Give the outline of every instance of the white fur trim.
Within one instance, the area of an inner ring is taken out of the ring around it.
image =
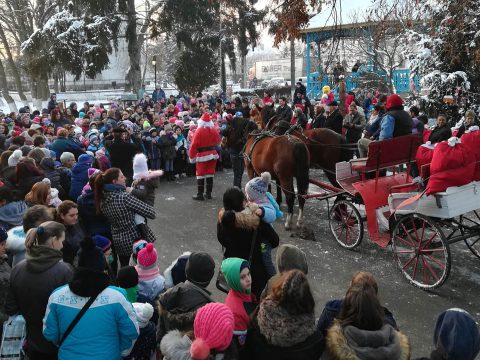
[[[198,127],[206,127],[213,128],[213,126],[214,126],[212,121],[207,121],[207,122],[203,120],[198,120],[197,125],[198,123]]]
[[[454,147],[456,144],[461,143],[461,140],[459,138],[455,137],[452,137],[447,140],[448,144],[450,147]]]
[[[219,157],[218,153],[214,153],[216,154],[211,154],[203,156],[196,157],[196,162],[204,162],[212,160],[215,160],[219,158]]]
[[[188,256],[192,253],[189,251],[187,251],[183,253],[172,262],[167,268],[164,272],[163,275],[165,279],[165,288],[170,288],[174,286],[173,282],[172,273],[171,273],[173,268],[178,261],[179,258],[183,256]]]

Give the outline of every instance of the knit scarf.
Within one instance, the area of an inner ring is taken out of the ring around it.
[[[139,279],[139,282],[152,280],[161,275],[158,267],[156,264],[150,267],[143,267],[139,265],[136,265],[135,267],[137,271]]]
[[[113,184],[105,184],[104,186],[104,190],[108,192],[123,191],[127,190],[125,189],[127,188],[124,185],[116,184],[111,183]]]

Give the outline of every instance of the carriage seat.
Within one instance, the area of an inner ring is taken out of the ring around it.
[[[418,135],[407,135],[386,140],[370,142],[368,149],[368,158],[353,159],[350,162],[352,170],[362,173],[381,170],[403,164],[409,164],[415,160],[415,158],[418,146],[422,143],[422,138]]]

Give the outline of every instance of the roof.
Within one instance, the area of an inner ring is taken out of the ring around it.
[[[363,13],[371,8],[372,4],[370,0],[336,0],[336,6],[333,10],[331,5],[327,6],[321,10],[321,12],[313,16],[310,20],[306,28],[300,31],[303,33],[315,32],[334,29],[339,27],[344,28],[354,28],[372,25],[371,23],[360,23],[351,21],[353,16],[359,13]]]

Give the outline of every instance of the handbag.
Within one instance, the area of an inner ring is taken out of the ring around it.
[[[0,350],[0,359],[23,359],[24,357],[23,346],[25,338],[26,333],[25,324],[25,319],[20,315],[16,315],[8,318],[8,320],[4,322],[3,327],[3,332],[1,345]]]
[[[216,284],[217,289],[225,293],[228,293],[230,289],[223,273],[220,266],[219,270],[217,275]],[[254,229],[250,251],[248,261],[251,267],[252,260],[257,238],[257,229]],[[224,248],[222,245],[222,253],[224,252]],[[225,258],[225,256],[222,260],[222,262]]]
[[[72,321],[63,335],[58,345],[59,349],[61,347],[63,343],[71,332],[75,327],[86,312],[96,299],[97,297],[101,292],[102,291],[98,292],[95,296],[91,296],[90,298],[85,304],[80,311],[75,317]]]

